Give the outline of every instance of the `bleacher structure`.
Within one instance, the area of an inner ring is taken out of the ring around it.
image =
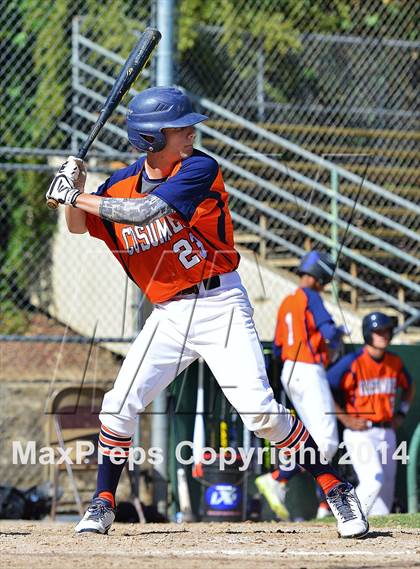
[[[294,271],[302,254],[312,247],[320,247],[330,253],[338,261],[334,293],[362,313],[380,308],[398,317],[400,325],[415,334],[419,334],[420,289],[419,226],[420,204],[420,171],[419,132],[414,130],[343,127],[338,128],[330,124],[302,124],[276,120],[265,121],[249,120],[204,97],[191,94],[200,110],[209,115],[209,120],[197,126],[197,146],[217,158],[223,170],[235,227],[237,244],[256,253],[262,261],[277,269]],[[73,59],[74,124],[61,124],[73,137],[73,147],[77,147],[83,135],[78,125],[95,121],[98,104],[104,101],[104,93],[111,80],[106,74],[89,66],[89,54],[94,51],[115,61],[123,60],[77,32],[74,36]],[[121,106],[100,137],[97,146],[106,158],[128,149],[124,126],[124,107]],[[97,88],[102,82],[106,89]]]
[[[334,146],[329,146],[325,158],[288,140],[284,135],[293,128],[289,125],[251,123],[208,101],[200,100],[204,111],[211,114],[212,119],[199,127],[202,147],[217,156],[223,167],[225,180],[232,197],[232,206],[235,216],[238,242],[252,248],[273,266],[288,268],[297,265],[300,252],[314,246],[323,246],[339,259],[340,292],[354,307],[369,310],[385,303],[396,308],[408,308],[413,315],[419,306],[420,279],[418,254],[420,235],[415,229],[420,210],[418,202],[419,189],[408,185],[392,184],[392,176],[396,168],[378,160],[374,147],[363,146],[363,154],[354,145],[352,154],[334,153]],[[420,169],[411,168],[405,171],[406,177],[420,174]],[[354,135],[351,129],[341,129],[343,137]],[[391,134],[368,132],[371,137]],[[327,137],[332,129],[324,129]]]

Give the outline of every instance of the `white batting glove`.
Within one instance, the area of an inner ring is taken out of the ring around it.
[[[63,164],[57,174],[65,174],[68,179],[72,181],[72,186],[77,189],[83,193],[87,175],[86,166],[83,160],[70,155],[67,160]]]
[[[62,172],[63,166],[54,178],[46,194],[46,199],[53,199],[61,204],[75,206],[75,202],[77,198],[82,192],[75,188],[71,179],[67,175],[66,173]]]

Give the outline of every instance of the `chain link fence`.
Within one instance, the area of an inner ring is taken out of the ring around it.
[[[176,49],[174,59],[176,82],[198,97],[203,97],[384,187],[414,203],[419,203],[418,109],[416,105],[419,77],[418,3],[370,0],[364,3],[334,0],[326,6],[320,1],[213,0],[206,2],[179,0],[176,13]],[[0,109],[3,136],[0,169],[1,237],[0,334],[59,336],[70,322],[67,334],[129,340],[138,325],[137,293],[118,271],[105,265],[106,254],[84,237],[66,236],[62,218],[44,208],[44,194],[59,158],[75,152],[95,119],[111,83],[143,28],[155,24],[156,0],[139,3],[119,0],[104,3],[61,0],[51,3],[10,1],[2,14],[2,35]],[[133,160],[124,132],[124,105],[120,106],[100,136],[89,157],[89,192],[112,170]],[[199,143],[206,149],[259,176],[318,208],[330,208],[330,201],[248,155],[244,155],[203,132],[199,133]],[[312,164],[296,159],[275,144],[213,114],[206,125],[323,184],[326,174]],[[415,233],[419,228],[418,215],[360,188],[359,201]],[[267,240],[254,245],[249,231],[237,224],[239,241],[255,253],[266,247],[264,256],[276,267],[294,268],[297,256]],[[378,222],[367,227],[366,219],[357,215],[351,221],[390,244],[418,257],[415,242],[399,230]],[[380,263],[394,262],[394,270],[419,282],[409,263],[382,256],[375,246],[366,246],[353,237],[345,243]],[[328,231],[326,222],[300,205],[284,203],[281,211],[323,234]],[[278,207],[263,190],[250,181],[226,172],[226,182],[272,207]],[[299,231],[277,225],[274,230],[283,238],[303,249],[322,242],[307,242]],[[234,212],[260,224],[260,215],[232,196]],[[134,85],[137,91],[155,83],[155,57],[150,66]],[[339,192],[354,200],[355,186],[342,182]],[[98,303],[98,290],[102,290],[105,284],[111,306]],[[351,206],[340,206],[338,212],[345,223],[353,214]],[[274,321],[277,298],[266,309],[265,318]],[[56,296],[65,282],[73,284],[65,297]],[[371,274],[361,266],[358,278],[369,279]],[[366,295],[358,303],[369,305],[373,299]],[[349,290],[343,298],[351,301]],[[390,292],[398,296],[398,286]],[[407,300],[415,305],[414,295]],[[57,332],[57,322],[64,324]]]
[[[109,390],[121,366],[121,358],[115,352],[123,353],[139,325],[138,293],[102,246],[85,236],[71,236],[66,231],[62,211],[52,212],[45,207],[45,192],[60,162],[77,149],[83,136],[89,132],[91,122],[80,115],[79,110],[96,115],[101,106],[97,96],[107,95],[107,86],[96,77],[102,73],[115,77],[142,30],[152,24],[155,1],[132,2],[119,0],[109,2],[56,0],[52,2],[30,0],[3,2],[1,14],[0,91],[1,150],[0,169],[0,330],[1,427],[5,435],[0,456],[0,473],[3,483],[26,488],[47,478],[46,466],[38,464],[27,467],[12,463],[12,441],[35,441],[39,449],[49,441],[44,431],[50,417],[46,414],[46,403],[59,391],[69,386],[98,386]],[[88,191],[94,191],[110,170],[122,166],[121,157],[131,161],[132,157],[119,155],[127,146],[107,149],[109,133],[105,132],[90,154]],[[92,42],[101,46],[101,53],[83,45],[80,49],[84,64],[96,72],[77,71],[75,36],[77,30]],[[153,83],[153,67],[136,81],[137,88],[145,88]],[[94,344],[98,337],[125,341],[112,344],[113,353]],[[78,80],[83,80],[96,99],[75,89]],[[122,112],[114,116],[116,127],[121,122]]]
[[[64,158],[77,150],[95,120],[112,82],[143,29],[152,24],[155,2],[70,3],[66,0],[49,3],[28,2],[10,2],[2,15],[2,32],[0,116],[2,123],[2,156],[0,168],[1,233],[0,334],[48,337],[50,341],[59,341],[62,335],[90,342],[92,336],[118,340],[132,337],[138,325],[138,294],[108,258],[105,250],[81,236],[69,241],[64,228],[63,216],[46,210],[44,197],[53,173]],[[110,171],[122,165],[121,158],[132,161],[127,144],[109,145],[116,131],[105,129],[90,155],[88,191],[94,191]],[[138,90],[154,84],[152,65],[135,83]],[[113,116],[113,129],[123,128],[123,107]],[[107,281],[107,294],[99,298],[97,291],[102,289]],[[86,41],[77,43],[82,36]],[[83,91],[77,89],[83,84]]]
[[[414,206],[420,204],[419,121],[418,97],[420,40],[414,24],[419,15],[418,2],[329,3],[328,11],[318,2],[276,3],[242,1],[227,7],[215,2],[203,15],[194,46],[183,55],[179,67],[180,83],[194,93],[311,152],[389,191],[379,194],[360,184],[345,179],[333,180],[330,173],[315,162],[299,157],[260,133],[203,105],[212,118],[201,128],[201,147],[229,160],[225,173],[225,181],[236,190],[232,198],[233,208],[242,218],[235,216],[238,241],[258,253],[274,266],[288,268],[298,263],[297,253],[290,254],[291,244],[296,251],[315,246],[330,249],[326,242],[334,231],[328,218],[335,216],[337,222],[335,233],[339,252],[349,248],[356,256],[362,255],[371,266],[341,255],[340,265],[348,274],[413,307],[419,309],[419,215]],[[344,284],[340,288],[340,298],[365,311],[382,304],[375,292]],[[257,227],[268,230],[287,242],[287,246],[255,235]],[[331,192],[318,191],[297,179],[293,172],[311,179]],[[267,181],[296,199],[285,201],[264,185]],[[250,197],[275,210],[271,217],[250,201]],[[332,204],[333,187],[348,203]],[[303,223],[314,234],[310,237],[290,221]],[[377,267],[384,267],[394,274],[373,271],[371,262]],[[285,223],[278,220],[282,213],[289,218]],[[270,165],[260,155],[278,162]],[[356,201],[371,212],[354,206]],[[241,152],[238,142],[248,147]],[[254,174],[252,179],[239,169]],[[215,135],[216,130],[226,138]]]

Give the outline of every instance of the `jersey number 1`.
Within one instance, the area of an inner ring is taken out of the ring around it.
[[[292,313],[288,312],[285,316],[285,320],[288,330],[288,345],[291,346],[294,344],[293,326],[293,322]]]

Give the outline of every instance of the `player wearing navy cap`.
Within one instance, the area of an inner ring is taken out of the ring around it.
[[[334,403],[325,372],[325,366],[329,363],[331,355],[339,348],[344,329],[336,326],[332,317],[325,307],[320,294],[333,277],[335,268],[333,260],[325,253],[313,250],[303,257],[299,266],[300,284],[297,290],[282,301],[278,312],[274,343],[274,354],[283,361],[281,380],[284,388],[296,411],[317,443],[321,451],[328,460],[332,459],[338,447],[338,434]],[[260,476],[256,482],[261,492],[265,495],[271,506],[278,516],[283,518],[289,516],[284,504],[288,480],[301,470],[298,465],[294,470],[281,468],[273,473]],[[323,493],[320,492],[320,503],[316,517],[321,518],[331,514]]]
[[[73,158],[66,161],[46,195],[66,205],[66,217],[69,230],[76,233],[88,232],[105,243],[129,276],[148,296],[155,308],[128,352],[112,390],[105,395],[100,418],[99,448],[103,458],[98,470],[97,488],[91,505],[76,528],[77,532],[107,533],[114,519],[115,496],[119,479],[128,456],[138,414],[185,369],[199,357],[205,359],[230,402],[239,411],[246,427],[258,436],[270,439],[283,454],[293,455],[323,486],[336,516],[339,533],[344,537],[358,537],[368,532],[368,525],[352,488],[340,478],[331,466],[323,463],[316,444],[301,421],[276,402],[266,374],[264,358],[252,318],[252,309],[246,291],[236,270],[240,259],[233,242],[233,226],[221,170],[216,160],[193,147],[195,135],[193,125],[208,118],[193,111],[188,97],[178,89],[159,87],[140,92],[130,104],[127,119],[128,137],[133,146],[146,153],[128,167],[116,172],[99,187],[96,195],[84,194],[82,164]],[[299,453],[300,449],[311,449],[312,453]]]
[[[401,424],[408,411],[414,396],[414,384],[400,357],[386,350],[393,337],[394,320],[382,312],[374,312],[365,316],[362,323],[362,330],[365,343],[364,347],[344,356],[328,370],[327,377],[334,391],[344,396],[345,411],[337,404],[338,417],[345,427],[343,437],[351,460],[359,480],[357,492],[365,512],[374,515],[387,515],[392,509],[397,463],[394,456],[396,448],[396,430]],[[397,391],[401,391],[401,401],[396,408]]]

